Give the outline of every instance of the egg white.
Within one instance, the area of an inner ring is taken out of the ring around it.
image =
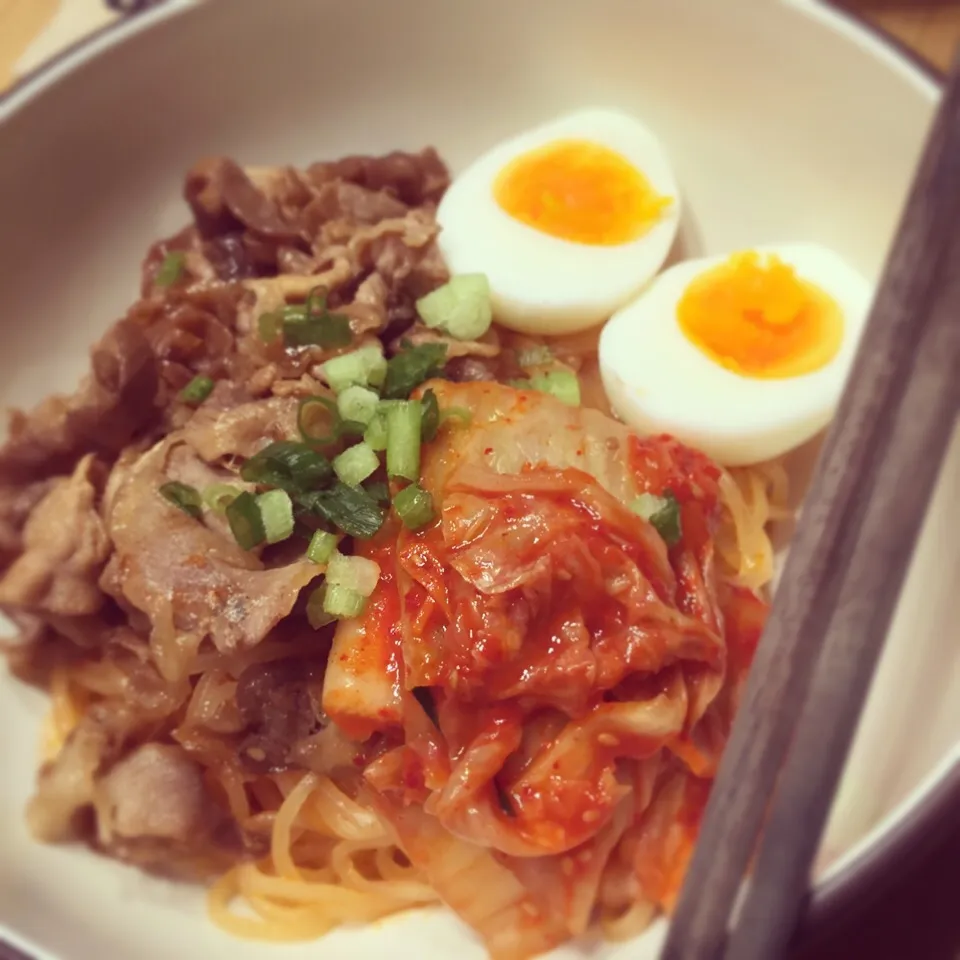
[[[843,314],[843,336],[838,354],[820,370],[792,378],[764,379],[746,377],[717,364],[686,338],[677,321],[677,306],[691,281],[729,259],[729,254],[680,263],[661,274],[639,298],[615,314],[602,331],[599,347],[601,375],[612,407],[623,420],[643,433],[669,433],[727,466],[755,463],[777,457],[816,435],[829,422],[838,404],[865,325],[873,293],[872,285],[833,251],[810,243],[756,247],[760,254],[773,254],[794,267],[798,275],[832,296]]]
[[[501,325],[525,333],[552,335],[572,333],[597,325],[636,294],[663,265],[675,238],[680,216],[680,195],[667,156],[656,136],[635,118],[613,109],[588,109],[560,118],[503,142],[479,158],[454,180],[438,207],[437,218],[440,225],[439,248],[452,273],[485,273],[489,279],[495,318]],[[512,160],[537,148],[560,139],[581,139],[601,144],[620,154],[644,175],[654,191],[673,200],[650,230],[639,239],[617,246],[591,245],[555,238],[511,217],[496,202],[493,189],[498,175]]]

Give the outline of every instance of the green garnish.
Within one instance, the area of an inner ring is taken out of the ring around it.
[[[382,504],[386,504],[390,502],[390,494],[388,484],[382,481],[371,481],[363,485],[363,488],[372,499]]]
[[[387,408],[381,405],[370,420],[364,433],[364,442],[374,450],[381,452],[386,450],[387,438]]]
[[[317,564],[326,564],[334,553],[338,543],[337,535],[328,531],[318,530],[312,534],[306,555],[309,560]]]
[[[335,621],[337,617],[330,614],[324,609],[327,590],[326,584],[323,584],[311,592],[307,602],[306,609],[307,618],[312,628],[319,629]]]
[[[285,345],[289,347],[302,347],[315,345],[325,348],[333,348],[347,346],[351,343],[352,333],[348,316],[330,312],[327,307],[327,291],[321,287],[315,287],[308,295],[302,307],[288,307],[283,310],[282,319],[282,327]]]
[[[201,497],[198,491],[190,485],[176,481],[170,481],[160,486],[159,493],[169,502],[191,517],[198,519],[202,517]]]
[[[274,489],[258,495],[256,500],[261,516],[266,542],[272,544],[285,540],[292,535],[294,528],[294,519],[292,502],[289,494],[284,489]]]
[[[266,532],[262,515],[256,497],[246,491],[241,493],[226,507],[225,514],[234,537],[239,546],[246,550],[250,550],[262,543],[266,538]]]
[[[351,486],[358,486],[375,472],[380,466],[380,461],[376,452],[363,441],[347,448],[333,460],[333,468],[340,480],[344,483]]]
[[[679,503],[672,491],[666,490],[662,496],[658,496],[648,493],[641,494],[630,505],[630,509],[649,522],[657,531],[668,546],[673,546],[682,538],[681,512]]]
[[[181,278],[185,263],[185,253],[181,251],[171,251],[166,254],[157,271],[154,281],[157,286],[164,287],[169,287],[173,285]]]
[[[530,383],[531,388],[551,395],[570,406],[580,406],[580,386],[576,374],[569,370],[561,369],[556,369],[538,375],[531,378]]]
[[[427,389],[423,394],[420,401],[422,405],[421,438],[422,442],[430,442],[436,437],[441,420],[439,406],[435,393],[432,389]]]
[[[245,481],[263,486],[280,488],[295,493],[314,489],[329,480],[332,475],[332,468],[328,459],[305,443],[293,441],[277,441],[270,444],[245,462],[240,472]]]
[[[337,397],[337,409],[343,421],[351,421],[367,426],[377,411],[380,401],[376,392],[368,388],[357,385],[347,386]]]
[[[299,499],[301,504],[315,514],[333,524],[347,535],[366,539],[372,537],[381,527],[384,517],[383,511],[376,501],[362,488],[348,485],[338,481],[330,489],[303,495]]]
[[[361,556],[348,556],[338,553],[334,553],[329,561],[326,573],[326,583],[330,586],[337,586],[349,588],[364,597],[370,596],[374,591],[380,579],[380,567],[375,561]]]
[[[382,349],[378,344],[365,346],[353,352],[334,357],[323,364],[323,372],[332,390],[337,394],[351,386],[382,386],[386,375],[387,362],[383,355]]]
[[[386,458],[387,475],[391,478],[399,477],[414,482],[419,478],[420,464],[421,431],[423,408],[422,404],[417,400],[399,401],[387,409],[386,416],[387,431]]]
[[[367,603],[367,598],[351,588],[328,583],[326,583],[323,599],[323,609],[325,613],[336,619],[353,618],[361,615]]]
[[[179,399],[185,403],[190,405],[197,406],[203,402],[210,394],[214,388],[214,382],[211,378],[204,376],[195,376],[179,393]]]
[[[475,340],[483,336],[489,329],[492,321],[492,311],[489,282],[484,273],[457,275],[416,302],[417,312],[428,327],[440,329],[459,340]]]
[[[228,505],[243,491],[239,488],[228,484],[218,483],[207,486],[203,491],[202,498],[205,505],[216,514],[223,515]]]
[[[406,399],[419,384],[442,373],[447,358],[447,345],[442,343],[426,343],[416,346],[409,346],[389,359],[383,389],[383,396],[388,399]]]
[[[417,530],[430,523],[435,518],[435,511],[432,496],[417,484],[412,483],[394,496],[393,504],[401,520],[408,529]]]

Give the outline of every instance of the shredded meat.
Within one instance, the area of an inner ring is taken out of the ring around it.
[[[73,617],[96,613],[105,601],[97,581],[109,554],[110,546],[102,521],[96,510],[97,490],[92,476],[95,464],[93,456],[88,454],[80,462],[70,478],[59,480],[31,513],[23,532],[23,551],[0,581],[0,603],[33,613]]]
[[[97,782],[95,792],[99,840],[108,847],[112,842],[142,839],[171,841],[182,844],[199,841],[215,823],[215,809],[204,787],[201,767],[179,747],[149,742],[130,753]]]

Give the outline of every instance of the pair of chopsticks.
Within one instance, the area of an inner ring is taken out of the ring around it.
[[[785,955],[807,897],[813,859],[925,512],[960,410],[960,58],[949,78],[878,292],[837,417],[829,433],[709,803],[692,861],[660,960],[774,960]],[[749,863],[753,863],[740,910],[734,909]]]

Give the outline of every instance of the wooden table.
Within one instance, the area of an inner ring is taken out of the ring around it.
[[[828,931],[820,942],[806,946],[796,960],[953,960],[960,956],[960,810],[957,827],[952,833],[946,831],[936,854],[897,877],[891,877],[888,889],[868,898],[833,931]],[[88,29],[95,29],[112,19],[105,0],[99,8],[95,0],[0,0],[0,90],[16,76],[16,65],[23,62],[24,53],[32,50],[35,59],[46,47],[69,43]],[[877,24],[940,69],[945,71],[960,41],[960,0],[838,0],[839,4]]]

